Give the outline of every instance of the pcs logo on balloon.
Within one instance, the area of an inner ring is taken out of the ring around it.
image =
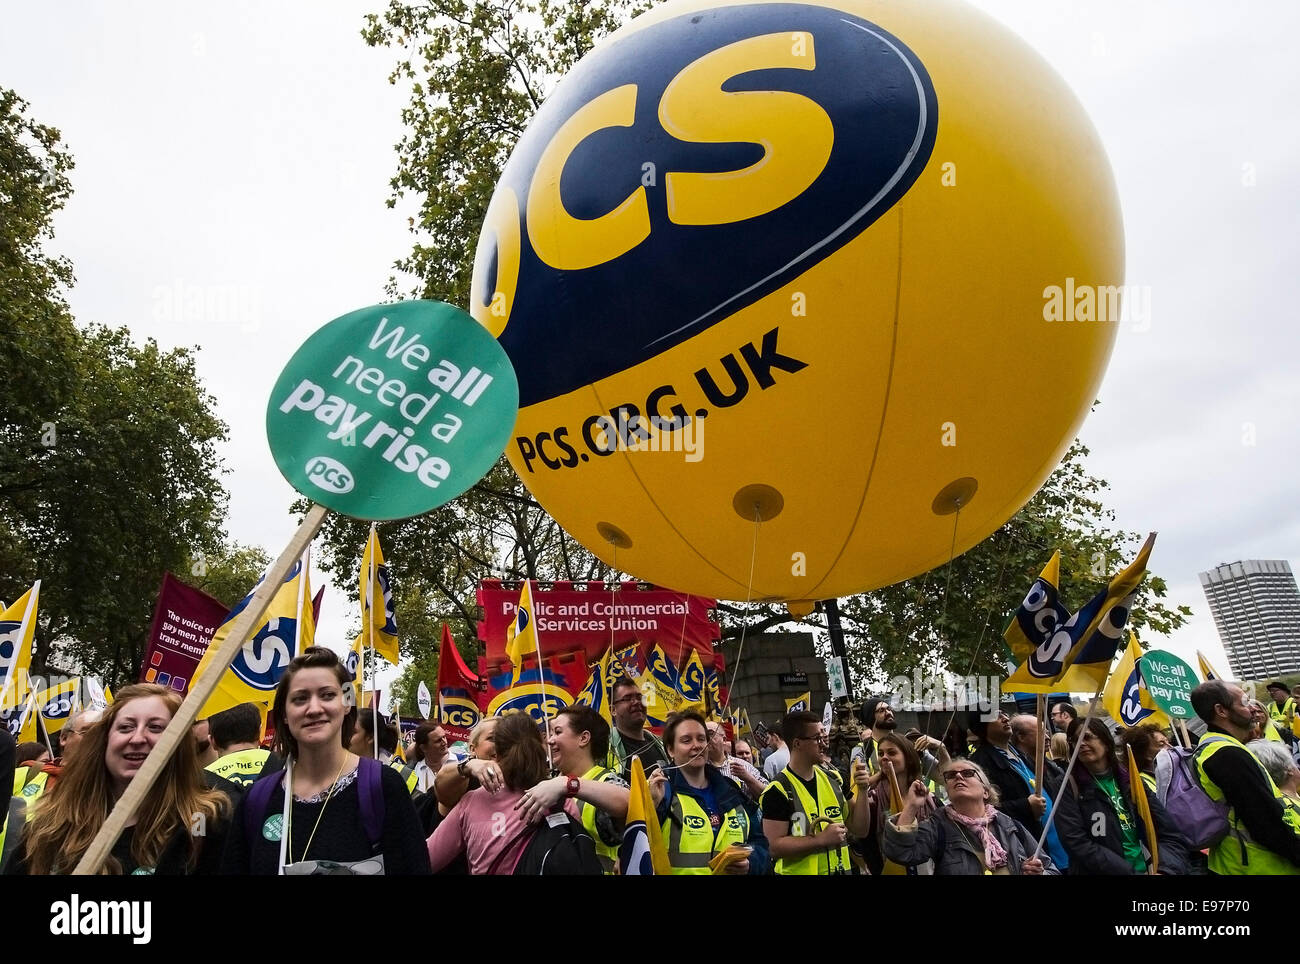
[[[1056,278],[1096,287],[1123,283],[1123,235],[1114,180],[1096,131],[1066,85],[1033,50],[990,18],[960,2],[885,5],[864,0],[727,4],[709,0],[666,0],[628,23],[590,51],[555,88],[518,141],[493,194],[476,250],[470,313],[499,339],[518,373],[520,409],[507,457],[544,509],[602,561],[659,586],[724,599],[805,600],[856,594],[931,570],[982,541],[1025,504],[1059,461],[1094,400],[1116,334],[1113,326],[1043,325],[1042,291]],[[708,459],[639,458],[640,444],[704,419],[709,427]],[[962,445],[941,446],[939,426],[962,424]],[[941,184],[939,164],[963,170],[960,189]],[[1007,358],[1055,359],[1048,365],[1007,365]]]

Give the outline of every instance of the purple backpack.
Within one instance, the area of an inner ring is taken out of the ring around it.
[[[1195,849],[1204,849],[1215,846],[1227,836],[1229,829],[1227,801],[1213,801],[1201,786],[1196,770],[1196,758],[1199,751],[1214,742],[1227,742],[1224,738],[1206,733],[1196,748],[1168,747],[1159,753],[1155,761],[1157,796],[1173,823],[1189,840]]]

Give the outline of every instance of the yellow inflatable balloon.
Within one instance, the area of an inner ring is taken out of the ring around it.
[[[936,567],[990,535],[1029,499],[1057,463],[1091,405],[1114,340],[1124,256],[1116,188],[1097,134],[1064,82],[1014,34],[962,3],[934,1],[768,3],[670,0],[636,19],[590,52],[558,86],[519,141],[495,191],[477,250],[471,311],[505,346],[518,373],[522,406],[508,457],[539,502],[579,541],[618,568],[663,586],[728,599],[813,600],[873,589]]]

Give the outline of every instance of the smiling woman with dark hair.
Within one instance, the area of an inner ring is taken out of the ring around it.
[[[235,813],[223,863],[223,872],[237,874],[429,874],[429,868],[418,818],[401,775],[369,757],[360,758],[345,749],[353,724],[351,677],[332,650],[314,645],[290,662],[277,687],[272,712],[278,748],[286,758],[285,770],[262,777],[248,791]]]

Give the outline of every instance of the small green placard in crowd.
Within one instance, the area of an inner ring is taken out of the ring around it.
[[[438,301],[409,301],[363,308],[335,319],[317,331],[298,349],[277,380],[267,408],[267,436],[277,466],[295,490],[333,510],[358,519],[380,521],[412,517],[435,509],[466,491],[490,469],[505,448],[518,413],[518,385],[512,365],[495,338],[466,312]]]
[[[1168,651],[1152,650],[1139,660],[1139,669],[1148,691],[1156,706],[1174,719],[1188,719],[1194,715],[1190,700],[1192,690],[1200,683],[1194,671],[1187,663]]]

